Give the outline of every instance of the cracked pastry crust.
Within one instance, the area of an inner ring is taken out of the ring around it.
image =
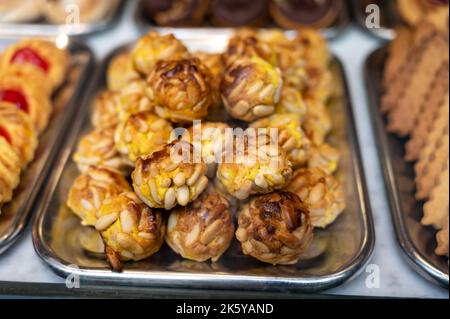
[[[107,74],[107,85],[109,90],[117,91],[121,89],[130,83],[136,80],[140,80],[140,75],[135,69],[131,57],[131,53],[125,52],[114,57],[108,67]]]
[[[188,123],[194,120],[203,118],[208,114],[208,109],[213,102],[213,92],[211,88],[211,75],[206,67],[196,58],[173,60],[158,61],[147,79],[150,89],[150,98],[155,104],[155,113],[164,118],[176,123]]]
[[[333,176],[327,174],[318,168],[303,168],[294,172],[294,175],[290,183],[285,190],[295,193],[309,209],[311,221],[314,227],[325,228],[336,220],[336,218],[345,210],[345,196],[340,182]]]
[[[269,194],[255,197],[241,209],[238,222],[239,225],[236,234],[237,239],[241,242],[242,250],[245,255],[249,255],[263,262],[275,265],[288,265],[297,263],[303,253],[305,253],[313,239],[313,228],[309,216],[308,208],[304,204],[297,195],[287,192],[277,192]]]
[[[94,226],[100,233],[105,245],[105,253],[112,268],[116,271],[121,271],[121,260],[126,261],[132,260],[137,261],[147,258],[159,251],[164,241],[164,236],[166,227],[161,212],[150,208],[143,204],[134,192],[125,192],[116,196],[110,197],[103,202],[98,213],[98,218]]]
[[[208,184],[208,178],[206,177],[207,165],[199,160],[198,162],[194,161],[194,149],[192,145],[185,141],[175,141],[165,146],[162,150],[153,153],[153,154],[138,158],[136,162],[136,168],[132,174],[133,186],[136,193],[142,201],[152,208],[162,208],[169,210],[178,205],[185,206],[190,202],[196,199],[206,188]]]
[[[119,98],[119,92],[107,90],[100,93],[95,99],[93,103],[93,108],[91,116],[91,122],[93,126],[97,129],[105,129],[111,127],[116,127],[119,122],[119,118],[116,105],[118,96]]]
[[[19,185],[21,169],[19,163],[20,163],[19,158],[14,150],[7,140],[0,133],[0,207],[5,203],[11,201],[12,199],[14,189]]]
[[[229,203],[225,197],[217,193],[205,191],[200,197],[185,207],[177,207],[172,210],[168,220],[167,234],[165,239],[167,244],[177,253],[184,258],[199,262],[205,261],[210,259],[215,263],[228,248],[234,235],[234,229],[233,218],[229,209]]]
[[[82,174],[75,179],[69,191],[67,202],[68,207],[81,219],[82,225],[91,226],[95,225],[99,216],[98,212],[104,200],[111,197],[116,196],[125,191],[131,191],[131,188],[124,176],[117,171],[102,167],[91,166]]]

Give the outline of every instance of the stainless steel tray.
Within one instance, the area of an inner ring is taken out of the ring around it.
[[[123,273],[113,273],[103,257],[84,252],[79,241],[80,234],[83,230],[78,218],[68,210],[65,204],[69,187],[78,173],[70,157],[82,131],[89,129],[89,102],[84,104],[82,110],[74,120],[74,125],[54,167],[47,187],[37,208],[38,216],[34,226],[33,237],[35,248],[40,257],[58,274],[65,277],[71,274],[79,275],[82,280],[128,286],[160,286],[220,289],[246,289],[296,291],[319,291],[339,285],[356,275],[370,258],[374,244],[374,229],[356,134],[353,115],[342,67],[336,58],[333,64],[333,72],[337,85],[339,98],[335,99],[331,106],[335,122],[335,130],[330,142],[341,150],[342,158],[340,178],[342,179],[347,199],[348,208],[328,230],[317,230],[308,259],[293,266],[270,266],[243,255],[236,239],[218,263],[197,263],[182,259],[165,246],[155,255],[144,261],[126,264]],[[225,46],[226,42],[216,47],[216,41],[185,40],[186,45],[192,50],[219,51]],[[104,62],[90,96],[92,96],[105,86],[105,70],[112,57],[128,47],[124,46],[112,52]]]
[[[173,33],[178,38],[182,40],[189,39],[191,34],[202,36],[204,36],[205,32],[211,35],[220,35],[229,37],[233,33],[235,29],[229,28],[214,27],[205,22],[205,27],[161,27],[155,24],[144,16],[140,1],[136,6],[135,19],[137,24],[142,33],[148,32],[152,30],[167,33]],[[345,0],[340,14],[334,23],[329,27],[321,29],[321,32],[326,39],[333,39],[339,36],[347,27],[350,23],[350,14],[349,9]],[[269,23],[266,28],[275,28],[278,26]],[[290,30],[286,30],[286,34],[292,34],[296,31]]]
[[[369,56],[366,65],[366,83],[369,91],[370,111],[383,171],[394,224],[398,240],[410,263],[421,275],[447,288],[449,284],[449,279],[447,258],[437,256],[433,253],[436,244],[435,237],[436,231],[430,227],[426,227],[420,224],[424,204],[416,201],[414,197],[415,188],[414,177],[414,166],[404,160],[404,150],[405,140],[387,132],[385,127],[386,121],[380,109],[380,100],[383,89],[381,84],[384,61],[387,55],[387,46],[377,50]]]
[[[72,25],[54,24],[49,23],[44,20],[35,22],[21,23],[0,23],[0,36],[26,36],[24,37],[34,36],[53,37],[62,34],[69,36],[80,36],[98,32],[108,29],[117,23],[123,10],[126,1],[122,0],[112,12],[101,20],[96,22],[76,24]]]
[[[67,126],[72,117],[76,113],[78,105],[81,103],[82,92],[87,81],[89,73],[94,68],[94,58],[93,54],[89,48],[83,44],[76,42],[70,42],[68,47],[71,55],[71,66],[68,74],[66,83],[58,90],[53,98],[54,111],[47,128],[39,139],[39,143],[34,160],[21,176],[21,183],[15,192],[13,201],[4,206],[0,218],[0,254],[7,250],[15,241],[24,229],[33,211],[33,204],[44,182],[51,165],[50,165],[56,154]],[[9,41],[0,40],[0,52],[3,45],[9,44]]]

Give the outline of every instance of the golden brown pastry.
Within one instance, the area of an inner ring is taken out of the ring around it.
[[[309,209],[311,221],[314,227],[324,228],[334,222],[338,216],[342,213],[345,208],[345,196],[341,184],[335,177],[327,174],[318,168],[308,168],[295,171],[291,182],[285,189],[298,195],[303,202]]]
[[[38,69],[32,65],[28,64],[9,64],[0,70],[0,78],[7,77],[18,77],[26,80],[34,84],[34,86],[39,87],[37,90],[44,92],[50,96],[53,90],[53,85],[48,80],[46,75]]]
[[[119,122],[123,122],[127,120],[130,115],[144,111],[152,111],[154,108],[154,104],[148,97],[149,94],[148,89],[146,82],[142,80],[132,82],[120,90],[115,98],[115,103],[117,114],[118,114]]]
[[[338,150],[332,146],[326,143],[319,146],[313,146],[312,148],[311,155],[308,160],[308,168],[319,168],[326,173],[331,175],[335,173],[338,168],[340,156],[340,154]]]
[[[290,85],[284,84],[281,93],[281,97],[279,102],[276,107],[276,114],[296,114],[299,120],[303,123],[307,115],[308,110],[306,101],[304,99],[302,94],[300,90]]]
[[[263,262],[275,265],[285,265],[294,264],[298,262],[302,254],[306,252],[313,238],[313,228],[309,216],[308,208],[302,202],[297,195],[287,192],[276,192],[274,193],[255,197],[241,209],[239,217],[239,226],[236,232],[237,239],[241,242],[243,253],[251,256]]]
[[[20,163],[19,158],[16,153],[12,147],[9,143],[9,138],[7,134],[2,130],[2,126],[0,124],[0,207],[5,203],[11,201],[13,194],[14,189],[19,185],[21,169],[19,163]]]
[[[448,16],[449,4],[447,0],[398,0],[397,3],[398,10],[403,20],[411,26],[416,26],[428,16],[441,12],[447,12],[447,18]]]
[[[136,162],[136,167],[132,175],[133,187],[139,198],[152,208],[164,208],[168,211],[177,205],[185,206],[190,202],[196,199],[206,188],[208,184],[208,179],[206,176],[207,169],[206,164],[200,161],[196,162],[193,155],[194,150],[192,145],[185,141],[174,141],[163,149],[150,155],[138,158]]]
[[[196,58],[187,59],[159,61],[155,66],[148,78],[148,82],[150,87],[150,99],[154,101],[155,105],[155,113],[164,118],[169,119],[173,122],[178,123],[188,123],[194,120],[203,118],[208,114],[208,109],[213,101],[213,96],[211,86],[211,76],[207,68]]]
[[[98,219],[94,226],[101,233],[105,246],[105,253],[110,264],[113,270],[118,271],[122,270],[121,260],[126,261],[130,260],[137,261],[145,259],[158,252],[164,241],[165,227],[165,223],[160,212],[145,206],[133,192],[126,192],[109,198],[104,201],[98,213]]]
[[[48,21],[52,23],[59,24],[89,23],[96,22],[106,17],[115,10],[118,4],[118,0],[107,0],[109,1],[101,0],[52,0],[48,1],[44,1],[43,8],[43,13]]]
[[[68,206],[81,220],[82,225],[93,226],[95,225],[99,216],[98,213],[103,201],[108,198],[116,196],[123,192],[132,190],[130,186],[124,177],[117,171],[111,169],[93,166],[90,166],[83,174],[76,178],[70,189],[68,196],[67,203]]]
[[[168,225],[165,239],[167,244],[177,253],[184,258],[200,262],[206,261],[210,259],[215,263],[228,248],[234,235],[234,229],[233,218],[229,209],[229,203],[225,197],[217,193],[205,191],[200,197],[185,207],[177,207],[172,210],[168,220]]]
[[[301,46],[304,58],[308,64],[316,65],[320,66],[324,68],[328,67],[331,60],[331,55],[329,47],[327,42],[325,38],[316,30],[309,28],[300,28],[294,41],[298,43]]]
[[[117,91],[120,90],[127,85],[132,82],[141,78],[139,74],[134,68],[133,63],[130,52],[125,52],[120,54],[113,58],[108,68],[107,73],[107,85],[109,90]]]
[[[100,93],[95,99],[93,103],[93,108],[91,118],[92,125],[97,129],[103,129],[112,127],[116,127],[119,123],[119,116],[117,108],[117,101],[120,95],[117,91],[111,91],[107,90]]]
[[[5,23],[9,23],[28,22],[36,20],[41,16],[42,1],[38,0],[0,0],[0,22]]]
[[[330,113],[325,104],[317,100],[312,99],[308,99],[306,103],[307,103],[308,107],[308,112],[305,120],[303,124],[303,129],[313,145],[321,145],[324,143],[327,136],[330,132],[333,124]]]
[[[262,41],[258,39],[257,35],[250,35],[242,34],[242,32],[239,32],[230,39],[227,47],[223,55],[224,60],[226,65],[233,63],[236,59],[244,57],[250,58],[256,55],[272,65],[277,65],[277,57],[273,48],[268,42]]]
[[[164,26],[180,27],[191,26],[196,26],[200,25],[203,21],[208,9],[209,0],[169,0],[167,7],[162,10],[159,10],[153,13],[153,18],[159,26]]]

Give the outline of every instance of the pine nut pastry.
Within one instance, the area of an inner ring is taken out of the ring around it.
[[[336,220],[336,218],[345,210],[345,196],[341,184],[334,176],[327,174],[318,168],[303,168],[294,172],[294,175],[290,183],[285,190],[296,194],[307,207],[310,213],[311,221],[314,227],[325,228]]]
[[[236,60],[228,66],[222,79],[221,86],[221,91],[222,99],[226,109],[233,118],[245,121],[250,122],[262,117],[268,116],[274,113],[276,104],[280,101],[281,91],[283,84],[280,70],[261,58],[255,55],[250,58],[240,58]]]
[[[143,204],[134,192],[125,192],[109,198],[104,201],[98,213],[99,217],[95,224],[95,228],[101,233],[105,246],[105,253],[110,264],[113,270],[118,271],[122,270],[121,260],[126,261],[132,260],[137,261],[145,259],[158,252],[164,241],[165,230],[166,228],[165,223],[160,212],[150,208]]]
[[[3,132],[3,135],[8,137],[9,142],[19,158],[19,164],[23,170],[32,159],[37,146],[37,137],[30,119],[26,113],[19,109],[14,104],[6,102],[0,102],[0,132]]]
[[[217,193],[205,191],[200,197],[185,207],[177,207],[172,210],[169,217],[167,231],[165,239],[167,244],[177,253],[184,258],[199,262],[207,261],[209,259],[215,263],[229,247],[234,234],[234,229],[233,218],[229,209],[229,203],[225,197]]]
[[[130,115],[144,111],[153,111],[154,105],[148,97],[149,96],[148,87],[145,81],[141,80],[137,80],[130,83],[119,91],[117,97],[115,97],[115,104],[119,122],[123,122],[127,120]]]
[[[144,75],[148,75],[159,60],[171,60],[187,58],[189,55],[187,48],[177,39],[172,34],[164,35],[160,35],[155,32],[151,32],[140,38],[132,50],[131,57],[134,66],[137,71]]]
[[[319,168],[327,174],[332,175],[337,171],[339,163],[340,158],[340,154],[338,150],[329,144],[325,143],[324,144],[317,146],[312,147],[311,155],[308,160],[308,168]]]
[[[163,148],[162,150],[146,156],[138,158],[136,162],[136,167],[132,174],[133,186],[136,193],[142,201],[152,208],[162,208],[169,210],[178,205],[185,206],[190,202],[196,199],[206,188],[208,184],[208,179],[206,175],[207,168],[206,164],[201,161],[201,158],[194,158],[194,150],[193,145],[185,141],[174,141]]]
[[[159,117],[150,111],[143,111],[132,115],[123,123],[118,126],[115,133],[115,141],[118,151],[128,157],[133,163],[139,157],[151,154],[162,149],[169,141],[173,129],[171,123]]]
[[[119,116],[117,108],[117,101],[119,97],[119,93],[115,91],[106,90],[97,95],[93,103],[93,107],[91,117],[91,122],[93,126],[97,129],[104,129],[112,127],[116,127],[119,123]]]
[[[136,80],[140,80],[140,75],[134,68],[133,62],[131,58],[131,53],[125,52],[114,57],[108,67],[107,74],[107,85],[109,90],[117,91],[121,89],[130,83]]]
[[[110,128],[96,129],[83,136],[79,142],[73,158],[77,165],[78,169],[82,172],[86,172],[90,166],[94,166],[103,167],[115,170],[125,174],[130,171],[134,164],[134,162],[123,156],[118,151],[114,140],[115,128],[109,127]]]
[[[329,47],[326,39],[317,30],[310,28],[302,28],[298,30],[296,38],[293,40],[298,43],[299,43],[302,48],[304,60],[305,60],[307,64],[317,65],[327,69],[331,61],[331,55]]]
[[[101,0],[53,0],[49,1],[44,1],[43,12],[47,20],[55,24],[60,24],[89,23],[99,21],[111,13],[118,5],[118,0],[107,0],[109,1]]]
[[[306,134],[314,146],[321,145],[325,142],[326,138],[331,131],[333,125],[331,116],[329,111],[327,107],[323,102],[313,99],[307,99],[306,104],[307,102],[308,112],[306,118],[302,126]]]
[[[1,56],[0,65],[2,69],[11,64],[24,64],[33,66],[48,77],[49,81],[54,89],[60,86],[65,79],[69,65],[69,56],[67,50],[58,48],[54,43],[48,41],[36,39],[30,39],[28,40],[23,40],[7,48]]]
[[[299,89],[289,84],[284,84],[281,93],[281,97],[279,103],[277,104],[275,113],[280,114],[292,113],[297,115],[302,124],[307,115],[308,109],[302,93]]]
[[[328,68],[324,68],[320,66],[310,64],[305,67],[305,70],[307,79],[305,82],[305,86],[303,90],[304,94],[307,98],[311,98],[326,103],[332,95],[334,91],[334,85],[333,81],[332,74]]]
[[[150,87],[150,98],[155,104],[155,113],[164,118],[176,123],[188,123],[194,120],[203,118],[208,114],[208,109],[213,102],[213,91],[211,88],[211,75],[207,68],[196,58],[188,59],[159,61],[150,74],[147,80]]]
[[[253,197],[249,203],[244,206],[239,213],[238,228],[236,232],[236,238],[241,242],[243,253],[253,257],[263,262],[275,265],[288,265],[297,263],[301,257],[302,254],[306,252],[313,238],[313,228],[309,216],[308,208],[302,202],[297,195],[287,192],[276,192],[270,194]]]
[[[0,125],[0,200],[0,208],[4,202],[5,203],[11,201],[13,194],[14,189],[19,185],[21,169],[19,164],[20,162],[19,158],[16,153],[12,147],[9,143],[9,139],[7,133],[5,135]]]
[[[117,171],[102,167],[90,166],[84,173],[77,177],[71,187],[68,195],[67,204],[68,206],[81,220],[82,225],[91,226],[95,225],[99,216],[98,212],[104,200],[111,197],[116,196],[125,191],[131,191],[131,188],[124,176]]]
[[[223,55],[224,60],[226,65],[233,63],[237,59],[244,57],[250,58],[254,56],[257,56],[264,60],[272,65],[277,65],[277,57],[273,48],[269,43],[259,40],[256,34],[254,35],[244,35],[237,33],[230,39],[227,47]]]
[[[234,144],[234,149],[231,155],[227,153],[223,162],[219,163],[217,171],[217,179],[230,194],[240,200],[246,200],[250,195],[259,194],[266,194],[282,188],[288,183],[292,176],[292,169],[285,153],[271,137],[266,134],[261,134],[256,137],[254,141],[250,139],[246,140],[241,147],[240,143]]]
[[[290,113],[292,114],[275,114],[263,119],[254,122],[250,124],[250,127],[255,128],[274,128],[278,129],[278,141],[279,145],[286,154],[287,158],[291,163],[294,168],[305,164],[310,157],[311,151],[311,144],[308,138],[303,131],[301,125],[301,121],[298,115]]]

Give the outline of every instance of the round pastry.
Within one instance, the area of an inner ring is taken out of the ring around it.
[[[5,102],[0,102],[0,130],[3,134],[0,133],[0,135],[7,136],[7,139],[18,156],[19,158],[19,164],[23,170],[32,159],[37,146],[37,137],[32,124],[28,115],[19,109],[13,104]]]
[[[140,38],[132,50],[131,57],[134,66],[136,70],[145,75],[148,75],[159,60],[180,59],[188,57],[189,53],[185,46],[171,34],[165,35],[160,35],[155,32],[151,32]]]
[[[105,245],[105,253],[112,268],[116,271],[121,271],[121,260],[127,261],[129,260],[138,261],[149,257],[159,251],[164,241],[164,236],[166,227],[163,219],[161,213],[144,205],[134,193],[130,192],[126,192],[109,198],[104,201],[98,213],[98,219],[95,224],[95,228],[100,231]]]
[[[281,97],[279,102],[276,107],[276,114],[296,114],[299,120],[302,122],[304,121],[307,115],[308,110],[307,105],[300,90],[290,85],[284,84],[281,93]]]
[[[256,55],[272,65],[276,65],[277,63],[276,55],[274,50],[270,44],[264,41],[259,40],[257,36],[246,35],[239,32],[230,39],[227,47],[223,55],[224,60],[226,65],[233,63],[236,59],[244,57],[250,58]]]
[[[28,22],[36,20],[41,16],[41,10],[42,2],[34,0],[0,0],[0,22],[5,23],[9,23]]]
[[[307,65],[305,69],[307,79],[305,83],[306,85],[304,91],[305,98],[314,99],[321,102],[326,103],[332,94],[334,89],[333,82],[333,78],[332,74],[328,68],[324,68],[316,65]]]
[[[224,27],[253,26],[263,26],[267,22],[269,14],[268,13],[268,0],[211,0],[210,7],[210,11],[212,23],[217,26]]]
[[[73,158],[81,172],[85,172],[91,165],[94,166],[109,168],[124,173],[130,172],[130,168],[134,166],[134,163],[121,156],[116,147],[114,139],[115,128],[109,127],[110,128],[97,129],[87,134],[80,140]]]
[[[42,72],[32,65],[28,64],[11,64],[4,67],[4,69],[0,70],[0,78],[7,77],[18,77],[26,80],[30,82],[35,86],[36,86],[38,91],[45,92],[45,94],[49,96],[52,94],[53,88],[52,84],[48,80],[46,75]]]
[[[118,92],[118,96],[115,98],[115,102],[117,114],[119,119],[119,122],[123,122],[127,120],[129,116],[144,111],[152,111],[154,107],[153,103],[148,97],[149,93],[148,91],[148,87],[145,81],[140,80],[132,82]]]
[[[69,191],[67,202],[68,207],[80,218],[83,225],[94,226],[98,218],[98,212],[104,200],[111,197],[116,196],[123,192],[132,190],[130,186],[124,177],[117,171],[102,167],[91,166],[81,175],[76,178]]]
[[[322,28],[330,26],[337,18],[342,9],[343,4],[341,0],[272,0],[270,3],[270,12],[272,17],[279,26],[290,29],[296,29],[302,26],[308,26],[318,28]]]
[[[136,80],[140,80],[140,75],[134,68],[130,52],[124,52],[114,57],[108,67],[107,74],[107,85],[109,90],[117,91],[120,90],[128,84]]]
[[[329,112],[326,106],[322,102],[311,99],[308,99],[307,102],[308,108],[308,112],[305,120],[303,124],[303,128],[306,134],[310,140],[314,145],[322,145],[332,128],[332,120]]]
[[[169,217],[167,231],[165,239],[167,244],[177,253],[184,258],[200,262],[206,261],[210,259],[215,263],[228,248],[233,238],[234,230],[233,218],[229,209],[229,203],[225,197],[217,193],[212,193],[205,191],[200,197],[185,207],[177,207],[172,210]]]
[[[327,68],[331,60],[331,54],[326,39],[317,31],[313,29],[307,28],[302,28],[298,30],[296,38],[293,40],[301,46],[304,58],[308,64],[311,64],[321,66],[324,68]]]
[[[286,154],[287,158],[291,163],[294,168],[305,164],[309,159],[311,152],[311,144],[301,127],[301,121],[298,115],[290,113],[292,114],[275,114],[261,120],[251,123],[250,127],[255,128],[276,128],[278,131],[278,141],[279,145]]]
[[[24,64],[33,66],[38,70],[45,73],[53,87],[56,88],[60,86],[64,80],[69,66],[69,55],[65,49],[59,49],[54,43],[43,40],[31,39],[29,40],[24,40],[9,47],[4,51],[1,57],[1,69],[5,68],[11,64]]]
[[[208,9],[208,0],[171,0],[169,7],[158,11],[154,13],[153,17],[157,24],[161,26],[183,27],[190,26],[196,26],[201,25],[203,21]]]
[[[449,0],[398,0],[397,3],[398,10],[402,19],[411,26],[416,26],[423,21],[425,17],[436,12],[442,11],[443,12],[447,11],[448,14],[449,6],[448,8]]]
[[[280,70],[256,55],[250,58],[241,58],[236,60],[228,66],[222,79],[221,86],[221,91],[222,99],[226,109],[233,118],[250,122],[262,117],[272,114],[275,110],[275,105],[279,102],[283,83]]]
[[[238,199],[243,200],[254,194],[265,194],[284,187],[289,181],[292,175],[292,168],[285,154],[271,138],[264,133],[263,135],[258,135],[252,142],[250,138],[246,141],[244,136],[244,143],[238,142],[234,145],[232,157],[228,151],[224,156],[225,160],[218,165],[217,174],[217,178],[227,191],[231,195]]]
[[[44,1],[43,12],[48,21],[55,24],[75,24],[96,22],[104,18],[112,12],[114,11],[118,4],[118,0],[110,0],[106,1],[102,0],[52,0],[50,1]]]
[[[295,194],[287,192],[276,192],[274,193],[255,197],[241,209],[238,222],[239,226],[236,232],[237,239],[241,242],[243,253],[251,256],[263,262],[275,265],[288,265],[297,263],[302,255],[306,252],[313,238],[313,229],[309,215],[308,209],[300,199]]]
[[[308,168],[319,168],[327,174],[334,174],[338,167],[340,157],[340,153],[337,149],[326,143],[319,146],[313,146],[312,149],[310,158],[308,160]]]
[[[44,92],[39,90],[40,87],[18,76],[0,77],[0,102],[8,102],[13,104],[18,108],[28,114],[35,130],[39,133],[42,132],[47,125],[51,112],[52,107],[49,96]]]
[[[173,122],[178,123],[188,123],[194,120],[203,118],[208,114],[208,109],[212,103],[213,97],[211,86],[211,76],[207,68],[201,64],[199,60],[195,58],[189,59],[158,61],[147,80],[150,87],[150,98],[155,104],[155,113],[164,118],[169,119]]]
[[[138,157],[151,154],[162,149],[169,141],[173,129],[171,124],[167,121],[157,116],[153,113],[149,111],[144,111],[132,115],[122,124],[117,127],[115,135],[115,141],[117,148],[122,154],[127,155],[132,162],[135,162]]]
[[[285,189],[297,195],[309,209],[311,221],[314,227],[324,228],[334,222],[338,216],[342,213],[345,208],[345,196],[340,183],[334,176],[327,174],[318,168],[303,168],[294,172],[294,175],[291,182]]]
[[[132,174],[133,186],[136,193],[148,206],[155,208],[164,208],[168,211],[177,205],[185,206],[190,202],[196,199],[206,188],[208,183],[208,179],[205,174],[207,169],[206,164],[194,161],[194,150],[192,145],[184,141],[174,141],[163,149],[150,155],[138,158],[136,162],[136,168]]]
[[[8,202],[12,199],[14,189],[19,185],[21,169],[19,163],[20,163],[19,158],[16,153],[12,147],[9,143],[9,138],[8,133],[4,132],[0,125],[0,199],[1,197],[0,204]]]
[[[116,105],[119,93],[115,91],[103,91],[96,97],[93,103],[93,108],[91,118],[92,125],[97,129],[104,129],[112,127],[116,127],[119,123],[119,117]]]

